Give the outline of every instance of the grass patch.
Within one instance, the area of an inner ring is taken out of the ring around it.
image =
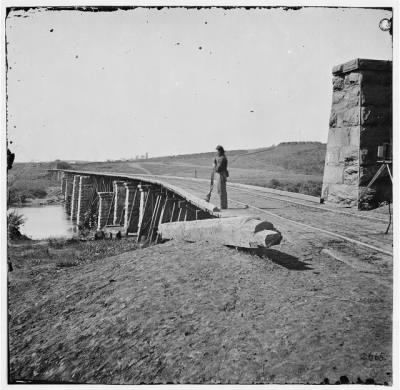
[[[22,242],[17,245],[10,246],[8,250],[12,263],[18,268],[27,268],[41,266],[48,268],[65,268],[90,263],[94,261],[113,256],[126,252],[137,249],[138,245],[136,241],[132,239],[93,241],[81,241],[75,238],[69,239],[55,238],[51,238],[46,241],[33,243],[27,242]]]
[[[287,191],[309,195],[318,197],[321,195],[322,185],[322,181],[310,181],[312,180],[301,182],[281,181],[273,178],[270,182],[268,187],[275,189]]]

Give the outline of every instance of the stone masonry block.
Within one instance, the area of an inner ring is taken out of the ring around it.
[[[352,72],[347,74],[346,73],[344,80],[344,85],[347,86],[354,85],[358,85],[361,83],[362,77],[361,73],[359,72]]]
[[[349,109],[355,107],[359,107],[360,101],[360,90],[358,86],[349,88],[348,90],[334,92],[332,103],[332,110],[337,113],[344,112]]]
[[[329,127],[331,128],[335,128],[337,125],[337,114],[333,108],[331,111],[331,112],[329,120]]]
[[[335,166],[326,165],[325,167],[324,174],[324,183],[327,184],[339,184],[343,183],[343,179],[344,167],[343,165],[339,165]]]
[[[334,76],[332,80],[333,86],[333,90],[335,91],[343,89],[344,85],[344,77],[342,76]]]
[[[339,156],[339,161],[342,162],[346,163],[348,165],[355,164],[353,163],[358,163],[359,157],[359,148],[356,146],[350,145],[352,146],[345,146],[340,149]]]
[[[335,105],[339,104],[344,98],[345,96],[345,92],[341,90],[337,91],[334,91],[333,93],[332,100],[332,104]]]
[[[359,166],[357,165],[351,165],[345,167],[343,175],[344,180],[344,184],[358,185],[359,175]]]
[[[328,145],[334,147],[339,147],[343,145],[349,145],[350,143],[350,134],[347,128],[333,128],[329,130],[328,139]]]
[[[360,124],[360,111],[359,107],[354,107],[347,110],[343,113],[343,117],[342,122],[343,120],[343,126],[356,126]],[[339,119],[338,122],[338,126],[340,126],[341,125]]]
[[[332,184],[328,186],[327,202],[339,203],[344,205],[353,206],[357,206],[358,196],[358,185],[342,184]]]
[[[340,147],[333,147],[329,146],[327,149],[326,156],[326,164],[333,165],[335,165],[339,163],[339,161]]]
[[[350,141],[350,145],[357,146],[359,146],[360,142],[360,127],[358,126],[353,127],[349,128]]]

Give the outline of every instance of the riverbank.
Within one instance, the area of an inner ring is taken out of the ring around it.
[[[46,188],[46,195],[42,197],[24,197],[22,201],[17,199],[22,199],[16,195],[14,199],[7,203],[9,207],[19,207],[38,206],[53,205],[62,204],[64,200],[64,196],[61,191],[61,186],[51,186]]]
[[[286,240],[275,250],[268,250],[257,254],[199,242],[192,244],[172,241],[146,248],[116,248],[113,257],[108,248],[114,245],[137,245],[129,240],[54,244],[32,243],[31,247],[16,246],[9,249],[17,264],[15,272],[9,273],[9,349],[11,382],[28,381],[119,384],[164,383],[391,383],[391,290],[350,267],[317,251],[302,253]]]
[[[20,207],[30,205],[38,205],[57,204],[62,200],[61,183],[56,177],[48,172],[48,169],[53,168],[58,164],[56,162],[22,163],[15,162],[12,169],[7,172],[8,205]]]

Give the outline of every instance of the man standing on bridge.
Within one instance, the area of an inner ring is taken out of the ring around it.
[[[228,207],[227,192],[226,186],[227,178],[229,177],[228,168],[228,161],[225,155],[224,149],[220,144],[216,148],[217,152],[217,156],[214,161],[215,171],[215,180],[217,184],[217,191],[219,195],[220,199],[220,206],[221,210],[229,208]]]

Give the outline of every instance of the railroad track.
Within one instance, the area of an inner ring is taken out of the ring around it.
[[[366,219],[374,221],[381,221],[387,223],[388,221],[386,217],[386,219],[378,216],[372,216],[352,213],[341,210],[337,210],[321,206],[318,206],[313,204],[309,204],[285,198],[284,199],[282,195],[278,196],[274,196],[270,194],[265,194],[262,190],[256,190],[250,191],[250,190],[239,187],[235,184],[231,184],[229,187],[230,190],[234,189],[235,190],[251,194],[253,196],[260,198],[277,200],[281,202],[294,204],[306,207],[320,210],[326,212],[330,212],[332,213],[346,215],[359,218]],[[263,194],[255,194],[254,191],[263,192]]]
[[[308,203],[297,200],[290,199],[284,195],[271,194],[269,189],[262,187],[259,189],[254,186],[247,185],[239,183],[228,183],[228,189],[239,191],[250,194],[255,197],[267,199],[273,199],[281,202],[293,204],[332,213],[345,215],[373,221],[380,221],[388,224],[388,218],[374,215],[366,215],[327,207],[313,204],[309,201]],[[150,176],[174,181],[175,180],[199,184],[204,183],[204,187],[208,188],[209,184],[209,180],[205,179],[194,178],[174,176],[150,175],[143,175],[146,176]],[[254,193],[256,190],[257,194]],[[247,188],[251,187],[251,189]]]
[[[260,212],[264,213],[289,222],[292,224],[314,230],[327,235],[347,241],[351,243],[371,249],[375,251],[383,253],[390,256],[393,256],[393,252],[374,246],[352,238],[330,231],[323,229],[307,224],[290,219],[260,208],[238,201],[235,202],[240,203]]]

